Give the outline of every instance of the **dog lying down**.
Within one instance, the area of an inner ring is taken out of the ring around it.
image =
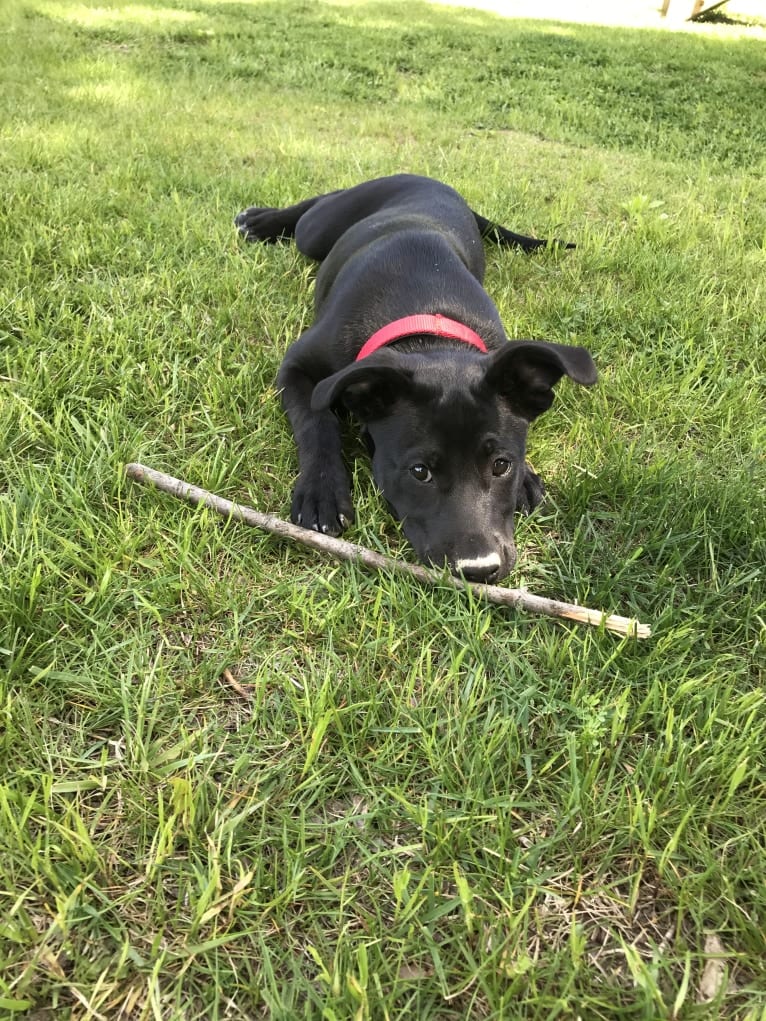
[[[404,173],[315,197],[283,209],[250,207],[234,220],[245,240],[271,242],[294,237],[300,252],[321,262],[315,285],[315,321],[288,350],[277,377],[297,446],[300,470],[290,511],[294,522],[335,536],[354,519],[349,477],[342,459],[340,423],[334,411],[346,407],[361,423],[371,452],[374,479],[420,559],[475,581],[496,582],[511,571],[517,558],[513,535],[515,511],[529,512],[543,499],[544,484],[524,459],[528,425],[553,404],[553,387],[564,375],[588,387],[597,380],[594,362],[585,348],[532,340],[508,340],[495,305],[482,286],[485,264],[482,237],[531,252],[547,242],[517,234],[474,213],[455,190],[435,180]]]

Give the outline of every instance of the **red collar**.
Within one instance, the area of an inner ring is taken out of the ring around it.
[[[426,334],[460,340],[477,349],[483,353],[487,353],[487,349],[480,336],[464,324],[438,314],[436,315],[419,315],[409,316],[392,322],[375,332],[365,343],[356,357],[356,361],[363,359],[387,344],[406,337],[421,334]]]

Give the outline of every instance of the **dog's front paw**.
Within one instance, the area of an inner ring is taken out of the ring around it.
[[[528,463],[524,463],[524,475],[517,500],[517,510],[525,514],[529,514],[541,503],[546,491],[544,482]]]
[[[324,470],[311,474],[301,473],[293,493],[291,508],[291,519],[295,524],[336,537],[350,524],[355,520],[348,476],[343,468],[332,471]]]
[[[237,215],[234,220],[235,225],[244,239],[249,242],[276,242],[281,238],[290,236],[289,229],[285,222],[282,210],[271,207],[250,207]]]

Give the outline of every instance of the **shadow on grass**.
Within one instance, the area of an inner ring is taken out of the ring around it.
[[[295,2],[211,3],[193,1],[170,9],[159,4],[133,8],[74,8],[49,2],[46,17],[97,43],[92,59],[100,59],[105,48],[120,59],[129,60],[149,78],[180,88],[189,75],[215,75],[219,82],[242,81],[242,103],[253,88],[307,92],[325,101],[350,100],[384,106],[392,119],[404,121],[416,110],[448,113],[472,130],[517,130],[557,141],[625,150],[650,149],[678,159],[701,158],[736,168],[762,162],[766,148],[766,117],[757,86],[763,79],[762,41],[756,39],[674,34],[661,31],[509,20],[487,12],[436,8],[426,3],[373,2],[349,6]]]

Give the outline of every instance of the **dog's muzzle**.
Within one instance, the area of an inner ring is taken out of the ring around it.
[[[477,582],[490,582],[498,578],[502,565],[502,560],[499,554],[493,553],[479,557],[471,558],[462,558],[456,561],[453,568],[453,573],[460,575],[468,581]]]

